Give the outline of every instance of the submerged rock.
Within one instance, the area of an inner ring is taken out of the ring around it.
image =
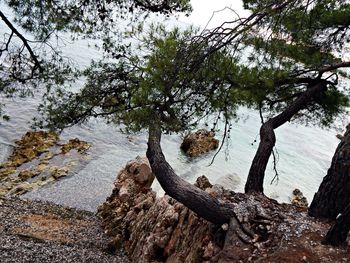
[[[198,132],[188,134],[184,139],[182,143],[180,148],[190,157],[196,157],[200,155],[210,151],[211,150],[217,149],[219,145],[219,140],[218,140],[214,138],[215,134],[214,132],[210,132],[204,129],[201,129],[197,131]]]
[[[11,160],[15,162],[17,166],[30,161],[34,159],[43,153],[48,151],[50,147],[57,143],[58,139],[58,135],[52,132],[38,131],[28,131],[20,140],[16,141],[17,146],[14,151],[10,157]]]
[[[50,172],[52,177],[57,180],[58,179],[60,178],[68,175],[69,169],[65,167],[59,168],[61,167],[53,166],[51,167],[50,168]]]
[[[80,153],[85,153],[91,146],[90,144],[77,138],[73,138],[75,139],[70,139],[68,143],[62,145],[61,148],[61,152],[62,154],[66,154],[67,153],[73,149],[75,149]]]
[[[19,178],[21,178],[21,180],[25,181],[38,175],[39,174],[29,170],[22,170],[18,175]]]
[[[59,144],[59,139],[58,135],[52,132],[40,131],[28,131],[21,139],[16,142],[16,146],[6,162],[0,165],[0,196],[7,195],[20,195],[53,181],[68,175],[70,171],[77,163],[75,159],[80,158],[91,147],[91,145],[76,138],[71,140],[65,144]],[[68,157],[64,155],[73,149],[77,149],[77,153]],[[63,166],[67,158],[73,159],[65,166]]]

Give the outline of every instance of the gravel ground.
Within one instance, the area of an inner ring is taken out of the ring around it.
[[[113,254],[108,253],[108,248],[109,238],[105,235],[100,227],[100,220],[92,213],[64,207],[47,202],[22,200],[18,198],[0,198],[0,263],[13,262],[19,263],[22,262],[85,262],[113,262],[128,263],[129,261],[121,251],[114,252]]]

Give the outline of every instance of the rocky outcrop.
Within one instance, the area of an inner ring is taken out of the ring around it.
[[[99,213],[103,219],[103,226],[106,230],[108,234],[114,237],[114,239],[110,246],[113,251],[122,245],[133,262],[200,262],[210,259],[220,251],[218,244],[214,241],[215,237],[220,240],[219,235],[222,235],[222,229],[215,228],[212,224],[198,217],[184,206],[167,196],[160,198],[156,198],[156,193],[151,190],[150,187],[154,178],[146,158],[137,157],[136,160],[129,162],[123,170],[118,174],[113,193],[99,209]],[[204,177],[197,181],[197,185],[201,187],[208,187],[212,184]]]
[[[118,175],[112,195],[107,200],[99,209],[99,214],[102,218],[102,225],[106,233],[114,239],[109,245],[110,252],[117,251],[122,246],[132,262],[149,263],[165,262],[170,263],[179,263],[216,262],[220,263],[247,262],[323,262],[322,258],[327,258],[328,262],[348,262],[350,258],[347,248],[330,249],[321,245],[321,241],[329,226],[327,222],[316,221],[306,215],[306,210],[289,204],[279,204],[275,201],[262,195],[250,195],[235,193],[217,185],[211,185],[207,178],[203,176],[197,179],[196,186],[201,188],[221,202],[231,202],[236,216],[231,219],[229,224],[215,225],[199,217],[183,205],[168,196],[157,197],[150,187],[154,178],[146,158],[137,157],[134,161],[129,162],[126,166]]]
[[[0,196],[7,195],[19,195],[68,175],[69,173],[86,154],[91,145],[76,138],[71,140],[67,143],[60,143],[58,135],[52,132],[40,131],[28,131],[21,139],[17,141],[13,151],[8,158],[6,162],[0,165]],[[76,152],[72,153],[73,148]]]
[[[181,149],[190,157],[196,157],[200,155],[208,152],[211,150],[217,149],[220,141],[214,138],[215,134],[214,132],[210,132],[204,129],[201,129],[197,131],[197,132],[186,135],[181,145]]]

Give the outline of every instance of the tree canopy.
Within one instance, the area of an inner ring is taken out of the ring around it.
[[[295,121],[317,124],[321,126],[330,126],[336,118],[348,114],[349,94],[343,84],[349,73],[343,69],[350,66],[345,55],[349,40],[346,33],[350,29],[346,14],[349,8],[349,3],[342,1],[308,1],[290,0],[286,1],[244,1],[244,7],[252,12],[247,18],[237,17],[212,30],[197,31],[173,29],[172,31],[163,26],[135,27],[127,34],[142,41],[135,47],[122,45],[122,52],[115,52],[116,45],[105,46],[106,53],[119,54],[111,60],[96,62],[83,73],[87,81],[80,93],[71,93],[64,89],[55,89],[56,94],[48,94],[46,102],[42,106],[42,110],[49,113],[44,126],[61,129],[67,126],[84,121],[91,117],[103,116],[109,121],[125,124],[127,129],[136,130],[147,129],[155,115],[160,118],[162,131],[177,132],[187,130],[194,126],[203,118],[212,117],[212,129],[216,129],[219,122],[224,122],[224,138],[228,138],[232,120],[237,117],[236,109],[242,105],[259,110],[262,124],[260,135],[260,144],[250,170],[246,187],[247,192],[253,191],[262,192],[265,169],[276,141],[274,130],[288,121]]]
[[[61,37],[63,32],[68,34],[73,40],[79,38],[88,38],[99,39],[104,50],[108,50],[113,55],[118,57],[123,50],[123,46],[119,44],[121,30],[119,24],[124,21],[131,25],[139,18],[145,18],[151,14],[159,14],[169,16],[181,12],[188,12],[192,9],[188,0],[180,1],[164,1],[160,0],[148,1],[68,1],[0,1],[5,10],[0,10],[0,15],[4,34],[0,44],[0,57],[1,61],[0,70],[1,77],[0,84],[0,95],[5,96],[19,95],[24,96],[31,95],[37,86],[43,83],[47,86],[58,86],[77,77],[73,64],[61,52],[60,45],[65,42]]]

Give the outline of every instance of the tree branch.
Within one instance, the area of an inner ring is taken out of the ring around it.
[[[34,52],[29,44],[27,39],[20,33],[18,31],[15,27],[0,10],[0,16],[1,18],[14,34],[21,40],[28,51],[35,64],[35,68],[39,68],[39,73],[43,72],[43,69]]]
[[[343,62],[336,64],[331,65],[322,67],[323,68],[318,69],[319,75],[319,79],[323,73],[334,70],[341,68],[348,67],[350,67],[350,61],[346,61],[344,62]]]

